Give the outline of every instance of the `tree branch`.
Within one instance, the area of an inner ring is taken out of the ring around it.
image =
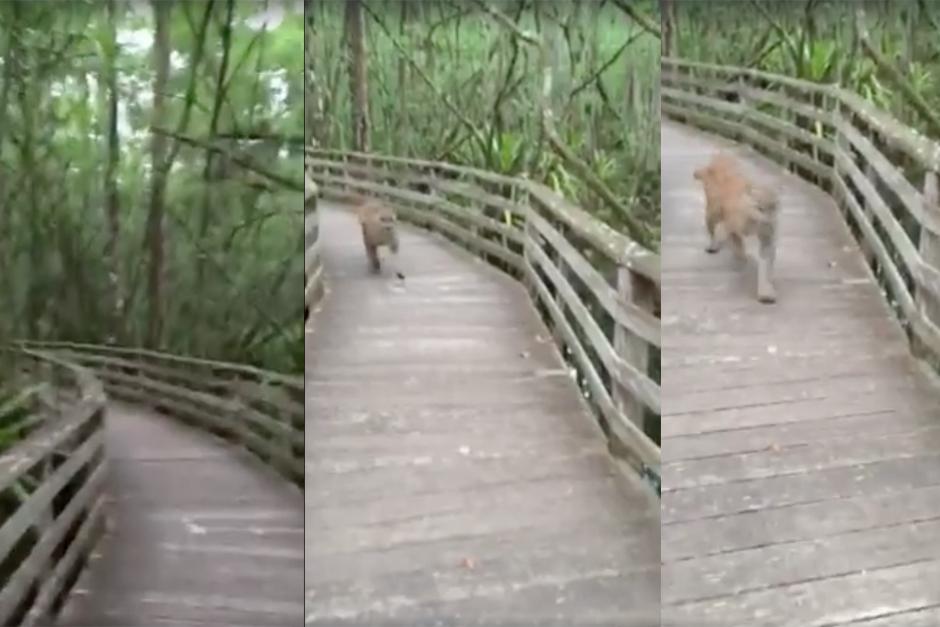
[[[542,43],[541,39],[537,36],[527,31],[523,31],[518,25],[507,16],[500,11],[490,6],[481,0],[476,0],[476,3],[488,14],[493,17],[512,32],[516,37],[528,44],[540,47]]]
[[[271,171],[258,164],[251,159],[214,145],[207,141],[187,136],[171,131],[151,126],[150,131],[155,134],[171,138],[177,142],[211,152],[227,156],[235,164],[245,169],[253,172],[281,186],[291,190],[300,192],[304,190],[303,183]]]
[[[870,41],[867,26],[865,22],[865,13],[863,7],[858,7],[856,11],[856,25],[860,44],[865,53],[886,76],[893,81],[905,96],[908,102],[920,116],[927,125],[931,133],[935,135],[940,135],[940,117],[925,99],[918,93],[900,70],[895,67],[886,59],[880,53]]]
[[[571,99],[586,88],[598,78],[611,66],[619,59],[622,54],[642,33],[634,33],[612,56],[612,57],[574,89],[570,93],[568,98]]]
[[[612,208],[624,222],[629,236],[639,243],[647,247],[651,247],[651,231],[634,216],[631,208],[620,201],[601,179],[593,171],[588,164],[577,156],[574,152],[560,137],[555,127],[554,114],[549,104],[552,82],[551,68],[548,61],[549,55],[543,38],[523,31],[499,10],[485,4],[480,0],[476,1],[484,10],[510,29],[515,36],[538,49],[543,79],[542,88],[539,95],[539,104],[541,115],[541,123],[544,134],[550,146],[561,158],[585,183],[592,191]]]
[[[613,0],[613,3],[635,21],[643,29],[657,38],[661,40],[661,31],[655,22],[635,9],[630,3],[631,0]]]
[[[481,130],[467,117],[461,111],[436,85],[420,66],[414,61],[401,44],[385,25],[381,18],[370,9],[367,4],[363,2],[362,7],[368,13],[384,32],[400,55],[405,60],[445,106],[471,133],[484,151],[487,145],[486,140]]]
[[[758,0],[751,0],[751,4],[757,9],[768,22],[773,29],[789,48],[791,55],[795,60],[799,60],[799,50],[796,43],[780,22],[776,20]]]
[[[305,138],[301,135],[277,133],[268,132],[263,130],[253,129],[240,130],[236,128],[232,131],[220,132],[214,136],[220,139],[245,140],[275,141],[281,144],[302,146]]]

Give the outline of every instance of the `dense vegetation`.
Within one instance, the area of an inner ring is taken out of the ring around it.
[[[671,54],[689,59],[754,68],[816,82],[841,84],[911,126],[940,138],[940,16],[940,6],[925,0],[884,1],[809,0],[802,2],[712,0],[706,3],[689,0],[660,0],[664,21],[664,31]]]
[[[659,27],[652,3],[617,0],[592,2],[510,0],[402,2],[375,0],[307,3],[309,100],[308,125],[314,144],[326,148],[357,149],[459,163],[515,176],[524,174],[544,182],[619,229],[651,246],[658,246],[659,212]],[[542,92],[549,77],[550,92]]]
[[[138,3],[116,1],[37,3],[20,0],[0,3],[0,268],[0,340],[22,337],[143,345],[174,352],[250,362],[273,369],[299,371],[302,363],[302,304],[296,287],[302,283],[300,194],[281,179],[300,179],[301,156],[289,154],[290,139],[303,137],[302,6],[294,4],[228,0]],[[265,171],[245,170],[232,161],[250,165],[263,161]],[[211,144],[223,147],[224,153],[206,150]]]

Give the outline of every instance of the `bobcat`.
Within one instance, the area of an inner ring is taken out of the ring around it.
[[[375,199],[359,199],[356,210],[361,225],[364,244],[372,272],[377,273],[381,271],[381,264],[378,252],[379,246],[386,246],[397,257],[399,249],[399,241],[397,229],[397,218],[393,209]],[[401,273],[397,271],[398,277],[402,277]]]
[[[705,218],[710,241],[705,250],[709,253],[717,253],[725,241],[730,239],[737,255],[741,259],[745,258],[744,238],[756,237],[759,247],[757,260],[758,272],[757,299],[762,303],[776,303],[776,293],[773,276],[778,232],[779,197],[777,191],[768,186],[754,183],[746,178],[733,158],[725,154],[717,154],[707,165],[696,170],[693,175],[703,186],[706,198]]]

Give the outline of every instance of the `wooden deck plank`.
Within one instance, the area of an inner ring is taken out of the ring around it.
[[[649,627],[659,622],[660,528],[658,501],[649,489],[628,482],[616,472],[601,434],[520,284],[436,237],[405,227],[402,234],[402,284],[386,269],[381,277],[369,275],[355,219],[340,207],[324,202],[322,208],[323,253],[329,292],[308,330],[306,376],[306,622],[313,625],[376,624],[574,624],[610,622]]]
[[[139,407],[111,404],[106,418],[109,473],[106,485],[108,529],[59,618],[58,625],[145,627],[164,624],[183,625],[282,626],[299,625],[302,615],[303,535],[301,493],[246,452],[237,450],[211,436]]]
[[[673,605],[667,614],[674,620],[686,620],[687,624],[776,625],[783,627],[825,627],[837,625],[857,625],[862,620],[892,615],[894,621],[890,625],[904,625],[904,613],[915,613],[940,604],[940,588],[936,585],[940,577],[940,560],[919,560],[913,563],[883,567],[810,581],[802,581],[778,587],[736,594],[732,603],[728,599],[710,600]]]
[[[663,357],[662,578],[663,624],[802,626],[934,624],[940,599],[940,415],[940,396],[915,366],[903,335],[830,198],[744,148],[671,122],[663,122]],[[703,195],[691,172],[721,148],[736,153],[759,179],[778,183],[782,190],[781,240],[778,255],[778,304],[769,307],[755,302],[753,269],[742,272],[728,251],[716,256],[704,253]]]
[[[715,555],[704,558],[679,562],[671,572],[672,585],[664,590],[664,594],[689,594],[694,591],[694,598],[672,597],[663,599],[669,602],[698,600],[724,596],[730,586],[739,592],[765,589],[797,581],[810,581],[880,568],[888,564],[914,563],[926,559],[940,559],[940,546],[934,541],[940,534],[940,518],[901,526],[891,526],[864,530],[835,536]]]
[[[668,457],[664,456],[664,463],[669,463],[767,451],[777,452],[798,446],[826,445],[830,442],[862,437],[895,436],[937,430],[940,426],[936,419],[919,412],[906,410],[905,414],[913,413],[913,418],[903,417],[898,420],[898,412],[890,410],[868,412],[857,415],[766,426],[735,428],[705,433],[694,432],[687,435],[675,436],[670,439],[670,449]]]
[[[852,465],[823,469],[812,473],[796,474],[672,491],[663,494],[663,524],[723,516],[739,513],[765,510],[821,501],[912,490],[937,485],[937,478],[934,469],[940,459],[939,455],[882,461],[859,465]]]
[[[873,496],[863,495],[847,498],[829,498],[811,502],[707,518],[694,519],[662,525],[662,551],[664,560],[680,560],[779,543],[800,541],[881,526],[898,525],[940,516],[940,487],[935,483],[926,487],[899,491],[884,491]]]
[[[664,465],[664,472],[668,465],[671,480],[668,490],[672,490],[814,472],[842,466],[858,466],[873,462],[935,455],[940,449],[940,424],[934,429],[927,429],[888,436],[867,437],[863,434],[846,434],[843,438],[784,448],[771,447],[761,451],[736,455],[725,455]]]

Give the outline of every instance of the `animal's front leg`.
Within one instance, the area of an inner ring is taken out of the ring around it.
[[[371,270],[375,273],[380,272],[381,266],[378,254],[377,245],[373,243],[368,230],[364,224],[362,228],[363,241]]]
[[[762,229],[758,236],[759,243],[758,266],[758,282],[757,295],[759,302],[770,304],[776,302],[776,294],[774,284],[774,270],[777,239],[776,224],[769,224]]]
[[[389,236],[389,248],[394,257],[394,266],[395,274],[400,280],[404,280],[405,276],[401,269],[399,250],[399,240],[397,230],[393,230]]]
[[[729,236],[729,232],[723,222],[719,222],[716,220],[708,219],[709,243],[705,251],[711,254],[719,252],[722,246]]]

